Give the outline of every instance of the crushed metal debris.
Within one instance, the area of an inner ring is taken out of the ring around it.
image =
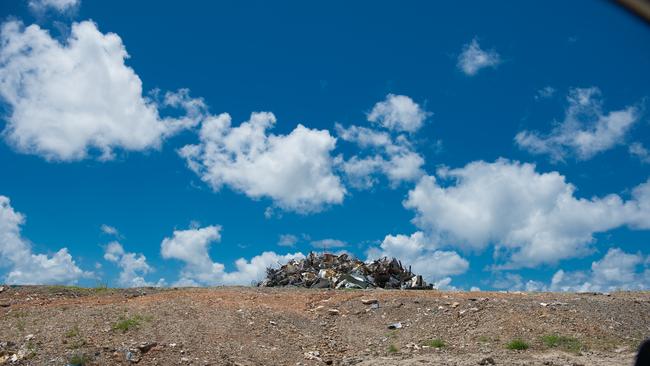
[[[262,287],[283,287],[288,286],[312,288],[357,289],[375,288],[394,289],[433,289],[432,285],[425,282],[422,277],[411,272],[411,268],[406,269],[398,259],[384,257],[371,262],[363,262],[347,254],[338,255],[329,253],[319,254],[312,252],[305,258],[292,260],[278,268],[267,268],[267,277],[256,285]]]

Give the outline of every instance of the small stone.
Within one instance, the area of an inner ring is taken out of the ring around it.
[[[378,302],[378,300],[376,299],[361,299],[361,302],[365,305],[377,304]]]
[[[271,325],[275,326],[278,324],[274,321],[270,320],[269,323]]]
[[[484,358],[477,364],[482,365],[496,365],[496,363],[492,357],[487,357],[485,358]]]
[[[23,338],[27,341],[29,341],[35,338],[34,334],[29,334]]]
[[[330,308],[332,309],[328,309],[328,314],[333,315],[339,315],[340,313],[341,312],[337,309]]]
[[[401,322],[398,322],[388,325],[388,329],[401,329],[403,326]]]
[[[150,351],[153,347],[157,346],[157,342],[150,342],[148,343],[142,343],[137,347],[142,353],[146,353]]]
[[[451,308],[455,308],[459,306],[461,304],[458,302],[453,302],[450,306]]]

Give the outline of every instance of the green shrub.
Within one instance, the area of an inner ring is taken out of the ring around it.
[[[433,339],[426,342],[425,343],[424,345],[434,348],[441,348],[445,347],[445,341],[439,338],[435,338],[437,339]]]
[[[122,316],[113,326],[113,330],[119,330],[125,333],[130,330],[139,327],[143,321],[149,321],[153,318],[150,316],[145,317],[138,315],[129,318]]]
[[[576,353],[581,351],[582,347],[581,343],[578,339],[571,337],[554,334],[550,335],[542,336],[542,340],[545,346],[549,348],[559,348],[567,351]]]
[[[507,348],[511,350],[525,350],[529,348],[529,344],[524,341],[520,339],[514,339],[506,345]]]
[[[388,353],[397,353],[399,351],[398,347],[393,344],[391,344],[388,349]]]

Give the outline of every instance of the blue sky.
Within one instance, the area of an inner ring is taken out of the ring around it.
[[[650,79],[650,27],[611,2],[477,3],[472,5],[380,2],[156,2],[60,0],[3,1],[0,52],[1,141],[0,146],[0,276],[8,283],[107,283],[113,286],[153,284],[246,284],[260,277],[265,267],[326,245],[365,258],[383,255],[398,255],[442,288],[600,290],[650,287],[650,120],[647,113]]]

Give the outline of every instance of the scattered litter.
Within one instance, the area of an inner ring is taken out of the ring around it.
[[[304,357],[307,361],[308,360],[322,361],[322,359],[320,356],[320,355],[319,351],[309,351],[304,353]]]
[[[312,288],[357,289],[375,288],[396,289],[433,289],[432,285],[425,282],[421,276],[412,273],[410,268],[405,268],[400,261],[395,258],[390,259],[386,257],[367,263],[345,254],[337,255],[328,253],[318,254],[312,252],[306,258],[298,260],[294,259],[278,268],[267,268],[267,278],[257,284],[261,287],[273,287],[292,286]]]
[[[403,326],[401,322],[395,322],[397,323],[393,323],[389,325],[388,324],[388,329],[401,329]]]

